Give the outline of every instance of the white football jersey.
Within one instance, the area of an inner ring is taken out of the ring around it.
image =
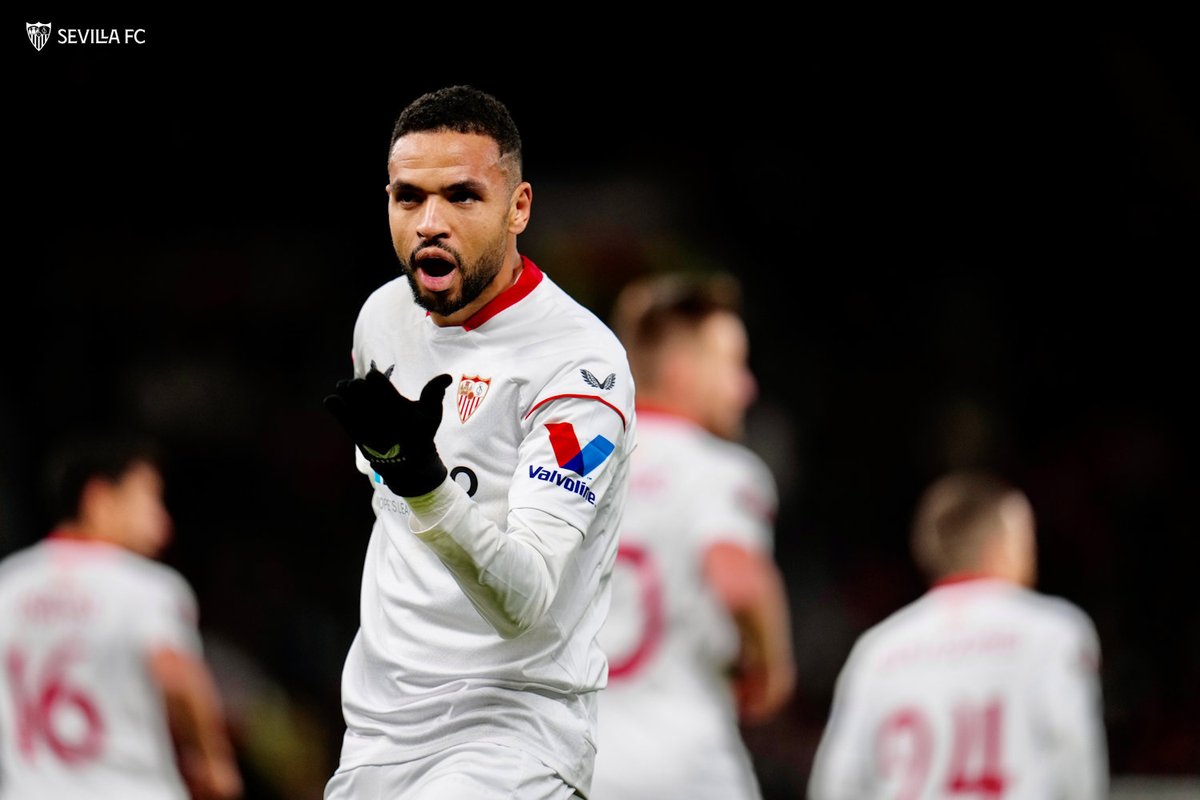
[[[995,579],[976,578],[942,583],[860,636],[838,679],[829,721],[816,755],[809,787],[813,800],[889,798],[1002,798],[1006,800],[1100,800],[1108,795],[1107,753],[1099,678],[1099,642],[1091,620],[1074,604]]]
[[[178,774],[162,696],[149,671],[148,654],[163,646],[200,656],[196,599],[184,579],[174,569],[114,545],[62,537],[51,537],[0,561],[0,799],[91,798],[118,800],[159,800],[189,797]]]
[[[600,694],[600,734],[593,793],[595,800],[685,797],[697,800],[740,800],[760,797],[752,763],[739,733],[736,706],[727,676],[740,647],[736,627],[716,595],[707,587],[703,573],[704,554],[710,545],[727,540],[771,556],[777,492],[772,473],[758,456],[742,445],[718,438],[695,423],[670,415],[639,408],[639,445],[634,457],[609,617],[599,639],[611,663],[609,686]]]
[[[570,535],[578,550],[567,564],[549,610],[526,632],[506,639],[487,621],[431,546],[416,536],[406,501],[390,491],[356,450],[358,468],[372,479],[375,520],[364,568],[359,629],[344,666],[342,692],[346,730],[339,771],[361,765],[406,762],[464,742],[485,741],[521,748],[557,770],[567,782],[586,794],[594,758],[595,694],[606,682],[607,663],[594,639],[607,611],[610,577],[625,498],[629,453],[634,444],[633,387],[625,352],[609,328],[526,259],[517,282],[461,326],[437,327],[414,301],[407,278],[401,276],[376,290],[364,305],[355,327],[353,357],[358,377],[373,367],[386,373],[403,396],[416,399],[429,378],[448,372],[455,380],[447,392],[435,445],[452,478],[466,492],[486,523],[511,530],[512,515],[534,510],[574,529]]]

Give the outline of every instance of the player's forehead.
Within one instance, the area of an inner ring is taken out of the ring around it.
[[[498,142],[487,135],[449,131],[424,131],[405,134],[393,144],[388,163],[389,180],[421,185],[427,183],[459,182],[465,180],[490,182],[503,181],[504,175]]]

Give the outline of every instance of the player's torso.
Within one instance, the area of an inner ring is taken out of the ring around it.
[[[0,797],[40,796],[37,792],[59,792],[54,796],[125,797],[184,797],[174,768],[162,704],[148,673],[146,659],[127,631],[146,601],[140,591],[145,574],[131,563],[132,556],[109,546],[46,542],[22,553],[22,561],[4,573],[0,595],[0,738],[4,778]]]
[[[702,698],[705,705],[727,706],[727,695],[722,673],[737,653],[737,635],[732,622],[704,581],[703,562],[707,542],[697,534],[711,493],[705,489],[710,481],[719,481],[721,451],[712,449],[710,438],[698,429],[642,413],[639,419],[639,446],[633,457],[629,493],[613,581],[613,597],[601,641],[610,658],[610,688],[617,692],[641,692],[640,697],[688,694]]]
[[[865,707],[870,717],[864,729],[873,739],[876,783],[888,789],[874,796],[938,797],[991,796],[1025,800],[1056,797],[1051,765],[1045,754],[1052,746],[1039,720],[1046,718],[1045,699],[1036,686],[1047,633],[1039,605],[1021,589],[982,585],[943,588],[924,596],[888,634],[875,643],[861,666],[871,687]]]
[[[364,566],[360,626],[343,671],[343,710],[348,730],[341,764],[379,763],[437,751],[452,742],[486,740],[535,748],[542,759],[582,786],[590,779],[595,692],[603,683],[604,659],[594,642],[615,545],[615,518],[623,504],[628,442],[597,461],[583,451],[597,440],[577,418],[575,457],[612,467],[582,481],[578,472],[560,470],[549,424],[571,420],[554,416],[578,402],[609,420],[632,420],[632,383],[623,351],[609,331],[546,280],[484,325],[439,328],[414,304],[402,280],[379,289],[365,305],[355,329],[355,372],[362,376],[371,365],[388,373],[400,393],[415,398],[430,377],[447,372],[455,379],[443,400],[443,418],[435,439],[441,459],[484,517],[504,530],[511,506],[545,512],[579,529],[583,537],[548,611],[522,635],[505,640],[482,616],[435,553],[412,532],[407,504],[379,482],[358,453],[359,469],[372,478],[376,519]],[[590,383],[582,371],[589,366],[598,373]],[[612,493],[593,481],[612,481]]]
[[[722,480],[724,449],[698,428],[648,413],[639,413],[639,445],[633,456],[629,493],[613,577],[611,608],[599,641],[609,656],[609,684],[599,697],[600,733],[595,796],[642,798],[674,796],[740,799],[759,796],[738,727],[725,671],[736,655],[738,643],[734,625],[704,581],[703,562],[707,542],[698,523],[714,493],[706,490],[707,481]]]
[[[422,310],[405,301],[408,287],[397,285],[387,313],[371,313],[356,332],[356,367],[361,375],[370,365],[388,374],[401,393],[414,398],[432,376],[448,372],[455,379],[443,400],[443,418],[436,436],[437,449],[452,478],[465,490],[482,513],[496,525],[505,528],[512,492],[536,486],[564,509],[597,500],[586,493],[588,483],[551,463],[533,462],[519,470],[531,433],[549,441],[549,434],[530,420],[533,411],[562,393],[546,388],[577,356],[581,342],[595,339],[574,303],[547,281],[523,300],[480,327],[436,327]],[[562,672],[564,632],[549,628],[533,630],[513,641],[502,640],[471,604],[434,552],[411,533],[407,505],[374,476],[359,453],[359,468],[371,476],[377,520],[365,567],[376,579],[364,582],[363,613],[364,637],[376,640],[376,652],[367,654],[395,665],[407,680],[442,684],[447,663],[460,676],[495,679],[501,666],[504,674],[530,680],[532,664]],[[586,536],[578,560],[596,559],[606,545],[605,515],[597,505],[596,522]],[[588,593],[590,587],[572,579],[561,586],[556,603],[572,602],[571,593]],[[574,368],[570,391],[595,393]],[[617,389],[631,394],[626,373]]]
[[[504,354],[482,337],[461,329],[429,330],[430,322],[419,318],[398,336],[394,330],[366,334],[361,350],[376,368],[387,373],[402,394],[415,398],[427,380],[446,371],[456,379],[444,397],[442,421],[435,439],[440,457],[452,476],[492,522],[502,523],[508,511],[508,490],[522,435],[519,413],[521,383]],[[471,605],[436,555],[410,532],[408,506],[374,474],[359,453],[359,468],[371,476],[376,523],[365,569],[377,579],[364,582],[364,625],[366,636],[378,639],[379,657],[399,662],[409,680],[419,680],[422,670],[436,658],[435,652],[452,652],[484,669],[488,659],[477,659],[483,648],[495,647],[495,632]],[[470,674],[469,664],[459,662],[458,668]]]

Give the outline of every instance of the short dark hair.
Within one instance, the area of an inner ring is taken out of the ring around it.
[[[46,460],[43,491],[51,523],[55,524],[78,518],[84,488],[89,481],[96,478],[116,482],[132,467],[140,463],[147,463],[159,469],[163,466],[164,456],[160,445],[150,437],[134,432],[87,432],[70,435],[52,448]]]
[[[719,272],[706,273],[669,273],[655,274],[633,280],[622,289],[614,302],[610,320],[612,328],[628,352],[636,383],[652,384],[661,346],[672,334],[679,331],[694,332],[711,316],[718,313],[742,314],[742,294],[740,282],[730,274]]]
[[[468,85],[454,85],[423,94],[407,106],[396,119],[389,145],[389,156],[397,140],[410,133],[446,131],[487,136],[497,142],[501,158],[511,158],[516,167],[515,176],[519,181],[522,170],[522,144],[518,129],[506,106],[493,95]]]

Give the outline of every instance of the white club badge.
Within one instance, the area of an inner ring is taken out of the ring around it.
[[[457,406],[460,419],[462,423],[466,423],[488,394],[491,378],[482,378],[478,376],[469,376],[463,375],[458,383]]]

